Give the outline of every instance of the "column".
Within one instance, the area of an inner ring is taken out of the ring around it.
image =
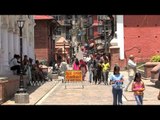
[[[26,18],[25,20],[24,27],[22,28],[23,32],[22,30],[23,34],[22,32],[23,35],[22,36],[23,40],[22,38],[23,45],[22,43],[23,47],[23,56],[22,57],[25,55],[27,55],[27,48],[28,46],[27,41],[28,35],[27,37],[28,33],[28,22]]]
[[[7,24],[3,24],[1,28],[3,29],[1,29],[1,33],[2,47],[2,56],[3,60],[2,61],[3,73],[5,73],[9,70],[9,66],[8,51],[8,35]]]
[[[26,31],[26,52],[28,53],[25,53],[29,56],[27,57],[30,57],[30,53],[29,48],[30,50],[29,42],[30,36],[29,38],[30,34],[30,30],[29,32],[30,28],[29,30],[29,24],[27,24],[26,29],[27,33]]]
[[[13,39],[14,47],[14,53],[16,54],[20,54],[20,50],[19,45],[20,45],[19,40],[19,36],[17,32],[16,31],[13,35],[14,41]]]
[[[22,59],[24,55],[27,55],[27,39],[25,35],[23,38],[22,36],[23,40],[22,38],[23,44],[23,54]]]
[[[31,53],[31,57],[34,61],[35,63],[35,49],[34,49],[35,47],[34,43],[35,45],[34,37],[34,26],[32,26],[33,28],[32,28],[31,41],[30,40],[31,44],[31,48],[32,52]]]
[[[2,25],[1,18],[1,14],[0,17],[0,52],[1,50],[2,46],[1,33],[1,23]],[[2,53],[0,53],[0,54],[1,54]]]
[[[32,54],[35,52],[31,50],[33,50],[32,47],[32,42],[31,44],[32,40],[31,35],[32,35],[30,31],[29,33],[31,34],[29,34],[28,45],[28,49],[27,53],[28,51],[28,56],[33,59],[32,56]]]
[[[124,26],[123,15],[117,15],[117,33],[118,45],[120,48],[120,59],[123,60],[124,58]]]
[[[13,29],[11,28],[9,28],[8,33],[8,53],[9,61],[13,58],[14,54],[14,49],[13,36]]]
[[[1,32],[1,22],[2,24],[1,19],[1,14],[0,16],[0,74],[1,74],[3,70],[2,69],[2,64],[3,60],[2,55],[2,45]]]

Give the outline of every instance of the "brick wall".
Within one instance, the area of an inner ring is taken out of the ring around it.
[[[124,36],[125,45],[124,43],[127,58],[128,57],[130,53],[131,54],[135,55],[135,59],[137,62],[144,61],[149,61],[150,57],[160,52],[159,46],[160,42],[160,15],[124,15]],[[139,52],[137,51],[140,51],[136,48],[138,48],[142,50]],[[133,49],[129,51],[126,51],[130,49],[132,48],[133,48]],[[136,47],[134,48],[132,47]]]
[[[49,55],[48,51],[49,53],[48,48],[48,43],[49,45],[48,40],[48,32],[47,21],[43,20],[37,21],[36,19],[35,23],[36,21],[35,32],[35,47],[36,59],[40,60],[45,59],[48,61],[48,53]]]

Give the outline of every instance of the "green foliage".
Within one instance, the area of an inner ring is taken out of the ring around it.
[[[145,62],[141,62],[137,63],[137,69],[144,70],[144,66]]]
[[[40,62],[40,64],[48,66],[47,65],[47,60],[43,59],[38,61]]]
[[[155,55],[151,57],[151,62],[160,62],[160,55]]]

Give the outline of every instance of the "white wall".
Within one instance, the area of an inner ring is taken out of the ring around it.
[[[124,58],[124,24],[123,15],[117,15],[117,37],[118,41],[117,39],[118,45],[120,48],[120,59],[123,60]]]

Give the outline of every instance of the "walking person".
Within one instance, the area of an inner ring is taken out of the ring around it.
[[[91,58],[88,62],[88,66],[89,74],[89,83],[90,81],[90,84],[93,79],[93,69],[94,71],[93,67],[94,61],[92,54],[90,57]]]
[[[120,72],[120,68],[117,64],[114,68],[113,75],[111,75],[110,80],[110,84],[112,84],[112,88],[113,100],[113,105],[122,105],[122,99],[123,89],[122,91],[123,87],[122,89],[123,81],[124,81],[123,76]]]
[[[104,63],[102,65],[103,78],[105,86],[107,84],[108,86],[108,77],[110,66],[108,59],[106,59],[108,58],[104,59]]]
[[[93,80],[95,83],[96,85],[97,83],[97,73],[98,75],[97,70],[98,64],[96,59],[94,59],[93,64]]]
[[[100,84],[102,80],[102,66],[103,60],[99,60],[99,62],[97,68],[97,74],[98,72],[97,76],[98,84]]]
[[[23,72],[24,75],[26,75],[29,68],[28,69],[29,65],[29,60],[27,55],[24,55],[24,58],[22,62]]]
[[[10,67],[10,70],[15,71],[16,69],[16,74],[19,75],[20,73],[20,63],[18,61],[20,57],[18,56],[20,55],[16,55],[15,53],[14,58],[11,59],[9,63]]]
[[[78,59],[79,58],[76,58],[74,63],[73,64],[73,70],[80,70],[80,66],[78,65],[80,65]]]
[[[141,79],[141,73],[136,73],[135,76],[134,81],[132,85],[132,90],[134,93],[135,99],[137,103],[137,105],[142,105],[143,104],[143,100],[144,92],[143,92],[145,89],[144,83]]]
[[[82,71],[82,75],[83,81],[84,81],[87,71],[86,63],[81,59],[80,62],[80,70]]]
[[[137,64],[134,62],[134,56],[132,55],[129,56],[128,65],[128,79],[129,81],[126,86],[125,91],[128,91],[128,88],[134,79],[134,77],[136,72],[136,68]]]

